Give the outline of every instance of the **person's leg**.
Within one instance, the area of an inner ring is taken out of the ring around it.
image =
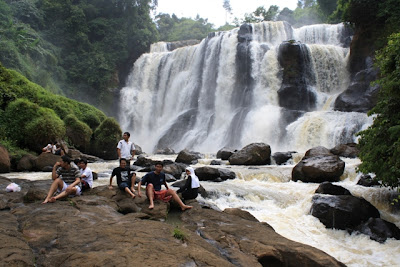
[[[59,194],[56,196],[51,198],[50,201],[53,202],[54,202],[58,199],[66,197],[69,195],[75,195],[77,193],[77,189],[78,188],[74,187],[70,189],[67,189],[63,191]]]
[[[137,196],[128,188],[130,187],[125,187],[125,192],[127,192],[130,196],[131,194],[132,199],[133,199]]]
[[[42,203],[43,204],[48,203],[52,197],[53,195],[56,191],[58,188],[60,191],[64,188],[63,187],[64,182],[59,178],[58,178],[54,180],[49,190],[48,194],[45,199]]]
[[[148,184],[146,187],[146,194],[150,202],[149,209],[153,209],[154,207],[154,189],[153,184]]]
[[[174,190],[170,188],[167,191],[166,196],[171,195],[174,201],[176,201],[179,205],[183,211],[187,209],[191,209],[193,207],[191,206],[185,205]]]
[[[194,199],[198,196],[197,189],[196,191],[194,190],[184,190],[186,191],[182,192],[182,198],[185,200],[189,200]]]

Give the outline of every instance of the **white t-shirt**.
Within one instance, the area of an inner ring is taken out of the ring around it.
[[[93,186],[93,175],[91,169],[88,167],[87,167],[83,170],[84,169],[80,169],[81,176],[84,175],[85,175],[85,177],[81,179],[85,181],[88,183],[91,189]]]
[[[134,151],[135,149],[135,147],[133,143],[129,141],[127,142],[124,140],[120,140],[118,143],[117,148],[121,150],[121,158],[124,158],[128,160],[132,159],[131,151]]]

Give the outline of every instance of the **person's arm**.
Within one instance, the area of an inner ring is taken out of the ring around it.
[[[136,149],[133,143],[132,142],[131,149],[132,160],[135,155],[136,150],[134,149]]]
[[[118,147],[117,150],[118,157],[120,160],[121,157],[121,151]]]
[[[168,191],[169,188],[166,181],[165,177],[165,173],[164,176],[164,185]]]
[[[138,184],[138,196],[141,197],[141,189],[142,181],[140,180]]]
[[[178,191],[177,189],[177,193],[178,193],[182,192],[191,188],[191,176],[188,176],[188,177],[183,187],[181,187]]]
[[[52,180],[54,180],[58,178],[59,176],[57,172],[58,167],[60,166],[60,162],[56,162],[54,166],[53,165],[52,176]]]
[[[112,181],[114,176],[115,175],[111,174],[110,178],[109,187],[108,185],[109,189],[112,189],[113,188],[112,183]]]
[[[69,187],[72,188],[79,184],[81,182],[81,178],[80,177],[76,177],[75,181],[71,184],[67,187]]]
[[[134,192],[135,192],[134,186],[136,178],[136,173],[133,172],[131,178],[131,191]]]

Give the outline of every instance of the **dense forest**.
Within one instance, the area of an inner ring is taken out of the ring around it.
[[[354,37],[351,46],[350,68],[353,73],[365,67],[360,59],[372,56],[381,72],[378,83],[381,87],[380,99],[377,106],[369,113],[375,116],[374,124],[367,130],[360,133],[361,163],[360,170],[364,172],[374,172],[384,185],[398,186],[400,174],[400,126],[399,71],[400,67],[399,52],[400,7],[397,0],[378,1],[374,0],[299,0],[296,10],[285,8],[281,11],[278,6],[260,6],[253,12],[227,22],[224,26],[216,28],[204,18],[179,18],[174,14],[155,14],[158,0],[0,0],[0,87],[1,142],[11,149],[20,148],[35,150],[27,140],[44,140],[68,137],[68,128],[72,125],[80,129],[83,139],[66,138],[70,143],[82,148],[93,145],[97,131],[99,141],[101,135],[98,129],[105,122],[118,134],[120,130],[117,122],[91,106],[73,101],[60,95],[93,104],[109,115],[116,115],[118,91],[123,85],[134,61],[142,54],[148,51],[151,44],[158,41],[173,41],[204,38],[211,32],[229,30],[242,24],[272,20],[286,20],[295,27],[317,23],[348,23],[354,30]],[[42,124],[44,119],[52,127],[46,130],[49,136],[32,136],[32,129]],[[31,122],[18,131],[25,120],[14,118],[14,114],[23,110],[27,112],[20,118],[31,118]],[[232,12],[229,0],[220,1],[227,14]]]

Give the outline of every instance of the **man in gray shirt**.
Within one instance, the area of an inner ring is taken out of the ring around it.
[[[81,186],[80,173],[78,168],[71,160],[68,156],[65,155],[61,157],[61,161],[56,163],[53,168],[52,175],[53,182],[46,198],[42,203],[43,204],[50,202],[55,202],[57,199],[66,197],[69,195],[81,195]],[[53,196],[56,191],[60,194]]]

